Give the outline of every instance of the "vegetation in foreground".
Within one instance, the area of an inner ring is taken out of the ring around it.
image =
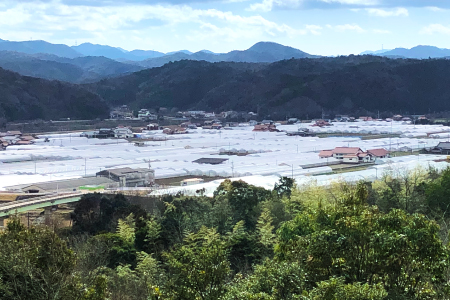
[[[399,299],[448,299],[450,272],[448,237],[450,197],[450,168],[441,173],[431,169],[386,174],[378,182],[341,183],[323,187],[313,185],[296,187],[290,178],[282,178],[272,191],[250,185],[241,181],[224,181],[211,197],[205,197],[200,189],[196,198],[181,195],[160,197],[155,209],[150,213],[137,206],[132,205],[121,195],[109,198],[99,194],[86,195],[77,205],[72,216],[73,228],[53,231],[47,228],[27,228],[14,219],[9,222],[5,231],[0,234],[0,299],[118,299],[143,299],[262,300],[295,299],[307,300],[332,299]]]

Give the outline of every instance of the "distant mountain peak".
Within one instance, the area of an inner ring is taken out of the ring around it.
[[[188,50],[180,50],[178,51],[174,51],[166,53],[166,55],[170,55],[178,53],[182,53],[190,55],[194,53]]]
[[[394,56],[415,59],[440,58],[450,56],[450,49],[442,49],[435,46],[425,45],[419,45],[409,49],[405,48],[396,48],[393,50],[386,52],[381,55],[386,56]]]

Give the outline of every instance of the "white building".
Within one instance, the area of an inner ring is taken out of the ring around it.
[[[127,127],[119,127],[115,129],[114,130],[114,137],[117,138],[129,138],[133,137],[133,133],[131,129]]]

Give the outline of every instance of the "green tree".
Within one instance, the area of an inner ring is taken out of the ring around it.
[[[381,284],[373,285],[357,283],[351,284],[345,284],[345,278],[332,278],[329,280],[318,283],[317,287],[313,289],[305,299],[312,300],[339,300],[343,299],[348,300],[380,300],[385,299],[388,295]]]
[[[194,233],[188,234],[183,243],[164,255],[169,269],[169,282],[166,291],[173,299],[188,300],[192,299],[215,300],[220,298],[225,293],[225,281],[230,274],[230,265],[228,261],[228,252],[227,241],[218,234],[215,229],[209,229],[203,226],[198,233]]]
[[[75,255],[59,237],[54,233],[44,228],[34,228],[36,227],[25,228],[18,219],[13,218],[8,224],[6,230],[0,234],[0,299],[75,299],[69,296],[75,288],[72,274],[75,264]]]
[[[281,177],[278,183],[276,183],[274,187],[274,191],[276,192],[277,196],[281,198],[284,197],[290,198],[292,193],[292,190],[294,187],[295,182],[293,178],[285,177]]]
[[[134,219],[134,216],[131,212],[131,214],[127,216],[124,220],[120,219],[118,220],[118,224],[117,233],[122,239],[131,244],[134,245],[136,237],[136,232],[135,234],[136,228],[134,227],[136,227]]]
[[[263,264],[255,266],[254,272],[247,276],[244,276],[240,273],[236,275],[234,280],[227,288],[227,292],[222,299],[225,300],[255,300],[260,299],[271,300],[298,299],[294,296],[301,296],[305,290],[306,274],[299,262],[283,262],[266,259]]]
[[[396,294],[412,298],[428,297],[436,297],[441,287],[446,285],[445,274],[448,251],[439,238],[439,228],[435,222],[427,220],[423,215],[409,215],[400,210],[393,210],[387,214],[381,213],[374,207],[369,207],[363,204],[368,194],[360,184],[357,189],[350,193],[336,208],[328,207],[304,212],[282,226],[278,232],[280,242],[276,247],[278,259],[303,262],[305,270],[308,274],[308,282],[321,282],[333,277],[344,277],[347,283],[355,283],[382,284],[390,296]]]
[[[232,181],[227,179],[221,183],[214,193],[214,198],[225,198],[233,209],[233,219],[234,223],[243,220],[247,228],[252,231],[255,229],[259,213],[258,204],[271,197],[271,193],[263,188],[257,187],[240,180],[238,181]]]

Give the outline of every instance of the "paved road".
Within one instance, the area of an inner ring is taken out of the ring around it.
[[[28,199],[21,200],[5,203],[0,204],[0,217],[5,217],[13,214],[20,213],[31,210],[61,204],[75,202],[79,201],[84,192],[78,192],[74,193],[70,193],[54,194]]]

